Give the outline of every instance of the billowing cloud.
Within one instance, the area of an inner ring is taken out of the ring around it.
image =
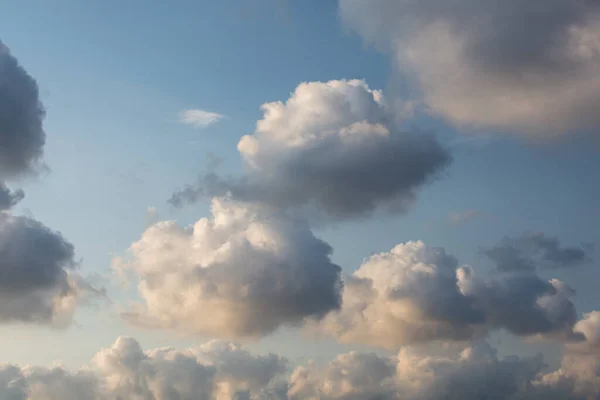
[[[131,270],[139,283],[139,292],[144,304],[136,306],[123,315],[130,321],[141,325],[175,329],[191,334],[232,338],[261,336],[273,331],[283,324],[298,324],[307,316],[319,317],[339,307],[341,284],[339,267],[331,262],[329,256],[332,250],[328,244],[314,237],[306,225],[270,208],[259,205],[242,203],[224,198],[215,198],[212,203],[212,218],[202,218],[190,227],[182,228],[173,221],[158,222],[147,229],[139,240],[130,246],[131,260],[119,264]]]
[[[326,82],[310,82],[300,84],[285,103],[281,101],[263,104],[264,117],[258,121],[254,134],[241,137],[238,147],[246,168],[243,178],[224,178],[210,172],[197,183],[175,193],[169,201],[176,206],[194,201],[201,195],[209,196],[222,195],[229,191],[238,200],[267,202],[280,207],[317,210],[327,217],[339,219],[361,216],[379,209],[390,211],[404,211],[414,200],[418,189],[438,175],[451,161],[450,155],[430,134],[413,131],[403,132],[398,128],[381,92],[369,88],[363,80],[338,80]]]
[[[20,367],[12,365],[0,366],[0,398],[11,400],[177,400],[269,399],[271,393],[276,394],[278,381],[286,368],[286,360],[275,355],[257,356],[232,343],[210,342],[195,348],[180,350],[165,348],[143,351],[138,342],[130,338],[120,337],[111,347],[98,352],[89,366],[72,372],[62,367],[47,368],[39,367]]]
[[[354,352],[339,355],[329,363],[322,365],[310,362],[288,372],[286,359],[273,354],[258,356],[233,343],[213,341],[187,349],[161,348],[144,351],[135,339],[120,337],[111,347],[98,351],[88,366],[71,371],[59,366],[52,367],[0,365],[0,398],[8,400],[230,400],[362,400],[367,399],[390,400],[480,400],[588,400],[600,396],[598,353],[577,354],[567,351],[558,369],[548,371],[541,357],[523,358],[515,356],[499,357],[496,350],[483,340],[469,344],[463,350],[453,351],[446,355],[425,355],[423,349],[403,348],[393,356]]]
[[[24,173],[34,172],[43,154],[43,147],[45,143],[45,135],[42,125],[45,114],[44,109],[39,99],[39,93],[37,83],[23,68],[5,45],[0,40],[0,179],[14,178]]]
[[[436,341],[461,341],[483,336],[491,329],[505,329],[517,335],[530,336],[540,334],[570,336],[577,316],[571,297],[575,294],[568,286],[557,280],[546,281],[534,275],[507,275],[485,279],[477,278],[469,266],[458,267],[457,260],[440,248],[430,248],[420,241],[396,245],[390,252],[370,256],[352,275],[345,278],[341,309],[330,313],[322,321],[308,323],[309,331],[332,336],[345,343],[357,343],[396,349],[403,345]]]
[[[501,400],[507,399],[516,400],[583,400],[595,398],[600,394],[600,390],[595,384],[598,379],[597,369],[579,369],[566,358],[559,370],[548,374],[543,373],[544,364],[540,357],[522,358],[515,356],[499,358],[495,349],[485,342],[479,342],[465,349],[455,356],[428,356],[411,349],[403,349],[394,357],[384,357],[373,354],[352,353],[340,356],[325,366],[311,365],[300,367],[290,377],[289,399],[316,400],[356,400],[369,399],[392,400],[476,400],[480,399]]]
[[[26,217],[20,217],[0,212],[0,323],[17,322],[25,322],[63,326],[69,323],[77,304],[89,296],[99,293],[83,280],[75,270],[74,251],[73,246],[58,233],[50,230],[37,221]]]
[[[525,233],[516,238],[504,237],[501,242],[497,245],[488,249],[484,250],[484,254],[494,263],[495,267],[498,271],[506,272],[533,271],[537,268],[571,268],[591,262],[590,253],[590,246],[563,247],[557,238],[547,236],[542,233]]]
[[[192,126],[198,128],[203,128],[213,124],[221,120],[226,117],[221,114],[216,113],[198,109],[188,109],[180,112],[179,115],[179,121],[184,124]]]
[[[594,106],[600,99],[600,4],[594,1],[555,0],[540,2],[481,0],[377,0],[368,2],[360,0],[340,0],[340,13],[345,24],[360,33],[366,40],[392,52],[401,73],[413,81],[421,98],[433,112],[461,126],[490,127],[544,137],[589,130],[595,133],[600,125],[600,118]]]

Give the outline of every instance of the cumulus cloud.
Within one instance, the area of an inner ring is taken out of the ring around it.
[[[218,122],[224,118],[224,115],[199,109],[188,109],[180,112],[179,115],[179,121],[184,124],[192,126],[196,128],[203,128]]]
[[[242,203],[226,198],[215,198],[212,203],[212,218],[202,218],[192,226],[184,228],[171,221],[158,222],[147,229],[139,240],[130,246],[130,259],[117,262],[117,266],[127,268],[139,282],[138,289],[143,302],[124,314],[129,321],[143,326],[169,328],[193,334],[232,338],[260,336],[271,332],[284,324],[297,324],[310,315],[318,318],[329,311],[339,307],[341,284],[339,267],[331,262],[329,256],[332,250],[328,244],[314,237],[306,225],[270,208],[255,204]]]
[[[456,259],[440,248],[432,248],[419,241],[396,245],[390,252],[373,255],[366,259],[357,271],[344,279],[344,289],[341,309],[332,312],[320,321],[307,323],[309,331],[332,336],[344,343],[357,343],[396,349],[403,345],[437,341],[462,341],[484,336],[490,329],[504,329],[522,336],[544,335],[570,336],[577,316],[571,297],[575,294],[568,286],[557,280],[546,281],[534,275],[507,275],[485,279],[476,277],[471,268],[467,266],[459,267]]]
[[[229,191],[236,199],[266,202],[281,207],[320,211],[322,215],[336,219],[361,216],[382,208],[388,211],[404,211],[414,200],[418,189],[438,175],[451,162],[451,156],[430,134],[414,131],[403,132],[398,128],[381,91],[371,90],[363,80],[337,80],[326,82],[310,82],[300,84],[285,103],[281,101],[263,104],[262,109],[264,116],[258,122],[254,133],[241,138],[238,147],[246,168],[243,178],[224,178],[212,172],[201,178],[199,182],[174,193],[170,202],[176,206],[195,201],[200,196],[222,195]]]
[[[537,268],[570,268],[582,265],[590,262],[590,246],[563,247],[558,239],[554,237],[549,237],[541,233],[525,233],[516,238],[504,237],[498,245],[484,250],[484,254],[494,263],[496,270],[504,272],[533,271]]]
[[[287,360],[275,355],[255,356],[234,343],[210,342],[195,348],[180,350],[165,348],[143,351],[138,342],[131,338],[121,337],[109,348],[103,349],[96,354],[90,366],[74,371],[69,371],[62,367],[45,368],[41,367],[20,367],[12,365],[0,365],[0,398],[8,400],[75,400],[216,400],[239,399],[268,399],[276,388],[281,374],[286,370]]]
[[[598,378],[597,370],[577,370],[566,359],[558,371],[548,374],[542,372],[545,366],[540,357],[522,358],[515,356],[499,358],[495,349],[485,342],[479,342],[468,347],[455,356],[428,356],[412,349],[403,349],[396,356],[384,357],[373,354],[352,353],[340,356],[325,366],[310,365],[300,367],[291,375],[289,394],[291,399],[314,400],[357,400],[361,399],[406,400],[426,399],[431,400],[459,400],[498,399],[526,400],[559,399],[580,400],[596,398],[600,392],[594,384]]]
[[[0,179],[13,178],[22,174],[35,171],[43,154],[43,147],[45,143],[45,135],[42,125],[45,114],[44,108],[39,99],[39,93],[37,83],[25,70],[0,40]]]
[[[64,326],[69,323],[77,304],[92,295],[101,294],[78,275],[75,270],[74,251],[73,246],[63,238],[61,234],[50,230],[37,221],[26,217],[20,217],[0,212],[0,323],[17,322],[26,322]]]
[[[345,24],[358,32],[370,42],[392,52],[402,74],[414,82],[419,95],[431,111],[459,125],[479,127],[484,126],[542,137],[564,134],[588,129],[596,133],[600,120],[594,106],[600,99],[600,5],[594,1],[555,0],[540,2],[481,0],[378,0],[367,2],[360,0],[340,0],[340,13]]]
[[[152,400],[350,400],[376,399],[381,400],[478,400],[483,398],[493,400],[586,400],[600,396],[598,354],[578,354],[567,352],[558,369],[549,372],[541,357],[523,358],[515,356],[499,357],[497,351],[485,341],[477,341],[456,352],[442,356],[425,355],[422,349],[404,348],[393,356],[354,352],[339,355],[329,363],[321,365],[312,362],[299,366],[289,374],[287,360],[274,354],[263,356],[254,355],[235,343],[213,341],[187,349],[161,348],[144,351],[135,339],[120,336],[113,345],[98,352],[87,366],[71,371],[59,366],[48,368],[37,366],[0,365],[0,398],[10,400],[113,400],[117,399]]]

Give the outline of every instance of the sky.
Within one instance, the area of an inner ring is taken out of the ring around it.
[[[597,294],[600,178],[599,120],[594,106],[600,98],[600,10],[596,4],[556,0],[545,3],[478,1],[249,0],[157,2],[0,1],[0,308],[0,400],[27,399],[265,399],[440,399],[448,393],[461,399],[583,399],[600,397],[600,298]]]

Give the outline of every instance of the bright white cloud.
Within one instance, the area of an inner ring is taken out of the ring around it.
[[[535,1],[507,0],[499,2],[495,0],[376,0],[367,2],[360,0],[340,0],[340,10],[343,21],[363,35],[368,41],[377,43],[394,54],[401,74],[411,77],[417,84],[421,98],[431,111],[460,126],[475,127],[490,127],[538,137],[546,137],[589,130],[596,134],[600,119],[594,105],[600,100],[600,8],[597,2],[564,0]]]
[[[184,124],[190,125],[197,128],[203,128],[218,122],[226,117],[221,114],[216,113],[198,109],[188,109],[180,112],[179,115],[179,121]]]
[[[280,325],[301,323],[306,316],[319,317],[340,305],[340,268],[330,261],[331,248],[324,242],[314,237],[306,225],[290,218],[282,213],[261,205],[241,203],[225,198],[215,198],[212,203],[212,218],[202,218],[190,227],[180,227],[173,221],[158,222],[147,229],[139,240],[130,247],[131,260],[117,264],[121,273],[124,266],[133,272],[134,279],[139,281],[138,289],[143,303],[124,314],[129,321],[142,325],[173,329],[193,334],[232,338],[261,336],[277,329]]]

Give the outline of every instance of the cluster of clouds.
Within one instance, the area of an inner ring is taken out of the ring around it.
[[[273,354],[262,356],[252,354],[239,345],[230,342],[212,341],[187,349],[161,348],[143,351],[139,343],[131,338],[121,337],[110,347],[99,351],[87,366],[71,371],[59,365],[53,367],[0,365],[0,398],[10,400],[56,399],[71,400],[205,400],[362,400],[366,399],[399,400],[427,399],[434,400],[492,399],[532,400],[585,400],[596,397],[600,387],[600,379],[595,372],[600,366],[599,355],[575,350],[566,352],[558,369],[548,372],[541,357],[522,358],[517,356],[499,357],[496,350],[484,341],[478,341],[448,355],[429,355],[420,350],[405,348],[391,356],[353,352],[340,355],[325,365],[310,363],[290,369],[286,359]],[[600,317],[596,314],[587,316],[579,324],[586,335],[586,346],[597,346]]]
[[[76,271],[77,264],[73,246],[59,233],[48,228],[38,221],[29,217],[12,215],[9,210],[26,196],[21,189],[10,190],[3,181],[18,181],[28,175],[36,174],[42,166],[43,149],[46,138],[43,128],[44,108],[40,101],[37,83],[25,70],[4,44],[0,41],[0,324],[17,322],[42,324],[63,327],[69,324],[77,305],[93,296],[101,294],[84,280]]]
[[[113,266],[125,279],[136,282],[140,299],[120,313],[132,325],[231,340],[265,337],[283,326],[297,327],[312,335],[330,337],[340,342],[386,348],[395,355],[350,352],[322,366],[312,363],[289,370],[287,360],[276,355],[256,356],[234,343],[214,341],[186,350],[167,348],[144,351],[133,338],[119,338],[112,347],[99,351],[89,365],[73,372],[61,367],[0,365],[0,398],[10,400],[45,399],[137,399],[141,400],[230,399],[384,399],[596,399],[600,392],[600,311],[579,316],[573,301],[576,292],[561,280],[540,278],[537,271],[581,266],[590,262],[590,246],[563,246],[558,239],[539,233],[508,238],[482,252],[494,263],[495,273],[483,276],[442,249],[413,240],[366,258],[354,272],[345,275],[331,259],[332,247],[311,232],[315,224],[352,220],[378,214],[407,212],[424,186],[440,177],[452,162],[452,154],[431,133],[403,128],[393,101],[361,80],[300,83],[287,100],[267,103],[253,133],[242,137],[237,147],[245,169],[238,177],[219,176],[215,169],[173,194],[169,202],[178,207],[205,197],[212,198],[210,215],[185,228],[174,221],[154,221]],[[339,0],[342,20],[370,41],[394,53],[398,66],[415,80],[419,99],[431,112],[461,126],[486,127],[537,136],[578,132],[600,125],[594,106],[600,98],[600,9],[597,2],[558,0],[527,4],[516,0],[372,0]],[[7,188],[5,181],[17,181],[41,168],[45,135],[37,84],[0,42],[0,323],[33,323],[68,327],[78,304],[100,293],[79,275],[73,246],[59,234],[34,219],[9,213],[24,196],[23,190]],[[491,331],[505,331],[522,338],[552,340],[564,345],[564,354],[559,369],[548,372],[541,358],[500,357],[485,339]],[[185,110],[179,121],[202,128],[223,119],[222,115],[201,110]],[[427,355],[416,348],[434,342],[461,344],[464,350],[452,355]],[[475,211],[449,216],[452,223],[461,223],[478,215]]]
[[[480,0],[377,0],[368,2],[360,0],[339,0],[339,10],[344,24],[363,36],[365,40],[393,54],[400,74],[414,84],[414,96],[436,114],[462,127],[489,128],[537,137],[549,137],[586,131],[596,134],[600,121],[594,106],[600,99],[600,5],[595,1],[554,0],[539,2]]]

